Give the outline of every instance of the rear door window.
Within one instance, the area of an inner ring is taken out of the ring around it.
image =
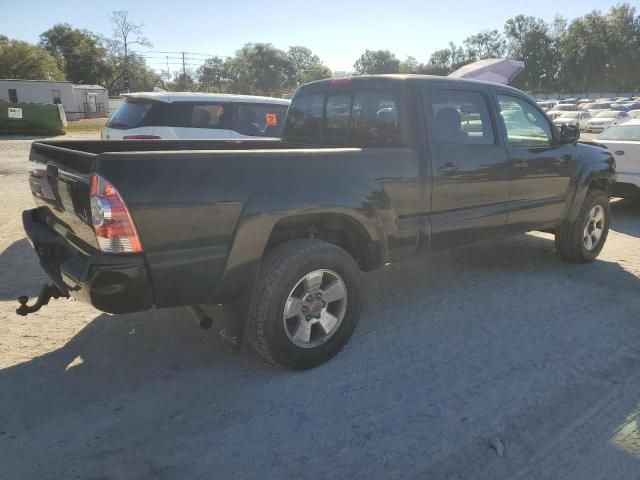
[[[158,126],[189,128],[220,129],[230,129],[231,123],[231,105],[227,103],[207,103],[185,102],[174,102],[165,105],[162,114],[159,119]]]
[[[249,103],[243,104],[236,104],[237,112],[234,123],[233,129],[237,132],[243,135],[265,137],[280,137],[282,133],[285,118],[288,106],[284,105],[253,104]]]
[[[432,121],[432,138],[437,142],[445,142],[461,144],[488,145],[494,144],[494,135],[487,101],[481,93],[471,91],[452,89],[437,89],[432,92],[431,101],[426,104],[427,109],[431,103]]]
[[[152,101],[127,99],[119,106],[111,116],[106,126],[110,128],[119,129],[130,129],[150,125],[152,114],[161,105]]]

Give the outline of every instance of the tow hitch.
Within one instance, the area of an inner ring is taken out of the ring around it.
[[[206,313],[203,308],[197,305],[190,305],[187,308],[202,329],[206,330],[213,327],[217,334],[218,339],[223,346],[232,353],[239,353],[242,347],[242,343],[244,330],[244,322],[238,320],[238,318],[213,318]]]
[[[44,284],[41,289],[36,301],[33,305],[29,306],[27,304],[29,300],[29,296],[21,296],[17,299],[20,305],[16,310],[16,314],[23,316],[33,313],[39,310],[42,306],[47,305],[50,299],[69,298],[69,295],[62,292],[54,285]]]

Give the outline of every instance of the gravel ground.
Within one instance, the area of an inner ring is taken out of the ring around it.
[[[26,319],[14,315],[17,295],[34,295],[45,279],[20,227],[20,211],[33,205],[24,172],[30,139],[0,139],[0,322],[0,479],[281,478],[574,479],[640,479],[640,203],[613,201],[613,230],[599,260],[589,265],[568,265],[555,256],[551,235],[529,234],[504,241],[418,259],[365,275],[367,299],[360,325],[350,343],[334,360],[309,372],[285,373],[263,365],[253,352],[230,356],[180,308],[113,317],[71,300],[59,300]]]

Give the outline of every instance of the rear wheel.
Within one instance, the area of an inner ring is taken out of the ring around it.
[[[609,199],[606,193],[600,190],[589,190],[577,218],[572,222],[566,222],[557,229],[555,240],[557,250],[565,260],[576,263],[585,263],[594,260],[600,253],[608,236],[611,214]]]
[[[360,315],[362,301],[360,272],[356,263],[349,254],[337,246],[319,240],[305,239],[290,241],[277,248],[265,258],[254,291],[249,313],[252,324],[254,345],[266,361],[289,369],[305,369],[317,366],[333,357],[347,343],[355,328]]]

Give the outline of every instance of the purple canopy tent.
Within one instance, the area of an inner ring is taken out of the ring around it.
[[[458,78],[463,78],[480,80],[507,85],[520,73],[525,69],[524,62],[520,61],[504,59],[485,59],[464,66],[450,74],[449,77]]]

